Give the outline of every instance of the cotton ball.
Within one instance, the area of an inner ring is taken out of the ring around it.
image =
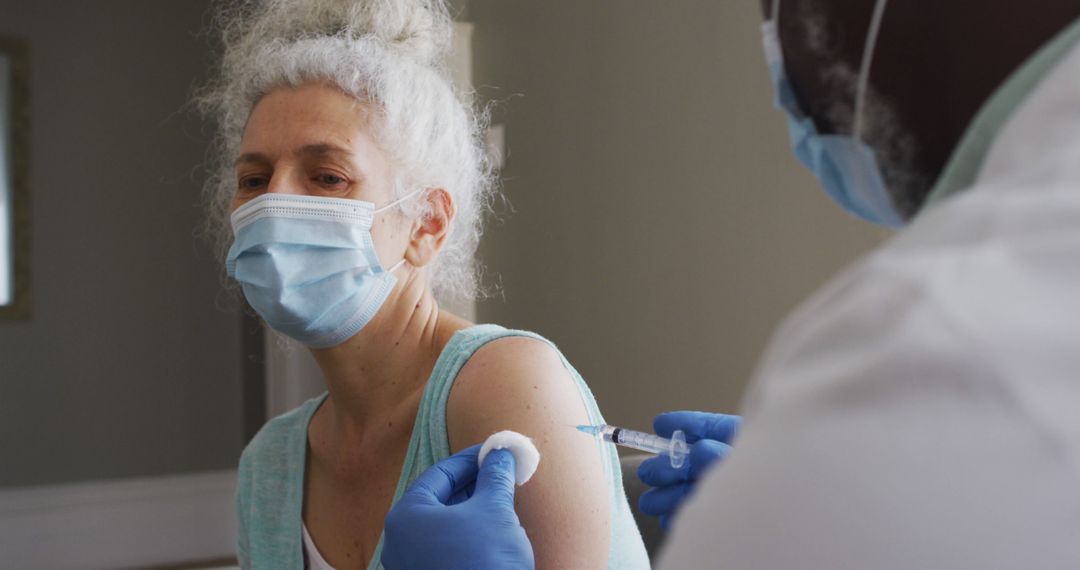
[[[478,459],[479,466],[483,464],[485,458],[492,450],[507,449],[514,455],[516,468],[515,477],[516,484],[520,486],[526,483],[534,475],[540,460],[540,454],[531,439],[519,433],[509,430],[498,432],[489,436],[481,448]]]

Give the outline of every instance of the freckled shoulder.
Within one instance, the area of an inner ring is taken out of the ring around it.
[[[589,410],[595,408],[588,390],[552,345],[533,337],[510,337],[493,341],[476,351],[460,371],[450,392],[447,413],[448,436],[451,450],[456,451],[483,441],[497,431],[514,430],[532,439],[540,454],[539,466],[533,478],[516,493],[516,509],[537,553],[537,568],[607,568],[611,552],[613,520],[616,516],[612,500],[621,481],[613,453],[601,448],[593,438],[584,436],[573,427],[589,421]]]
[[[490,434],[503,429],[513,429],[535,438],[563,429],[574,422],[586,423],[588,415],[579,389],[557,349],[542,340],[526,337],[506,337],[491,342],[479,349],[461,369],[450,393],[447,410],[447,424],[452,449],[456,451],[482,441]]]

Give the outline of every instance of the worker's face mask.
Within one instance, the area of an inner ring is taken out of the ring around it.
[[[778,29],[780,0],[773,0],[772,20],[763,24],[762,32],[767,62],[776,93],[776,106],[787,114],[792,148],[798,160],[814,173],[830,197],[850,213],[876,224],[896,227],[904,223],[889,195],[872,149],[861,140],[863,114],[870,66],[886,0],[878,0],[870,26],[859,75],[856,96],[853,128],[851,135],[820,134],[813,121],[800,107],[785,70]]]
[[[230,217],[235,239],[227,255],[227,273],[240,283],[247,301],[272,328],[311,347],[324,348],[340,344],[360,331],[381,307],[396,282],[392,272],[404,263],[404,259],[388,271],[384,270],[377,257],[370,231],[375,215],[412,196],[415,192],[376,211],[372,203],[349,199],[307,196],[265,194],[238,208]]]

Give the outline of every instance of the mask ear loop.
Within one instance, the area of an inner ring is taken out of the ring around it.
[[[869,82],[869,77],[885,7],[888,0],[877,0],[869,25],[857,82],[852,130],[850,135],[855,151],[849,154],[849,166],[853,179],[853,183],[868,188],[883,182],[876,179],[878,175],[872,171],[876,162],[871,148],[864,142],[863,135],[865,106]]]
[[[854,114],[855,112],[852,134],[852,138],[862,141],[863,116],[865,108],[865,101],[868,88],[869,73],[871,68],[885,8],[888,0],[877,0],[868,30],[867,37],[861,62],[857,87]]]
[[[387,270],[388,273],[392,273],[401,267],[406,263],[406,260],[407,259],[403,258],[393,266]]]
[[[415,196],[424,190],[422,189],[417,189],[396,200],[373,211],[373,215],[389,209]],[[388,273],[392,273],[401,267],[406,263],[406,259],[402,257],[402,259],[386,271]]]
[[[869,74],[875,51],[885,8],[888,0],[877,0],[868,30],[860,67],[856,91],[853,128],[851,136],[857,140],[861,140],[866,93],[868,89]],[[780,0],[772,0],[772,11],[770,18],[778,28],[781,4]]]
[[[389,203],[377,209],[372,212],[373,214],[377,214],[389,209],[400,204],[405,201],[415,196],[425,189],[417,189],[396,200]]]

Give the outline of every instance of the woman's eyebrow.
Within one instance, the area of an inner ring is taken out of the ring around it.
[[[352,164],[351,160],[349,160],[349,151],[342,147],[329,143],[316,143],[302,146],[293,153],[298,156],[321,157],[331,156],[340,158]],[[249,163],[268,164],[272,162],[266,154],[258,152],[243,153],[234,161],[234,167],[244,163]]]
[[[248,163],[269,164],[270,162],[269,158],[264,153],[243,153],[234,162],[234,167],[244,163]]]
[[[298,155],[319,157],[330,156],[340,156],[344,158],[350,154],[348,150],[330,143],[317,143],[302,146],[294,153]]]

